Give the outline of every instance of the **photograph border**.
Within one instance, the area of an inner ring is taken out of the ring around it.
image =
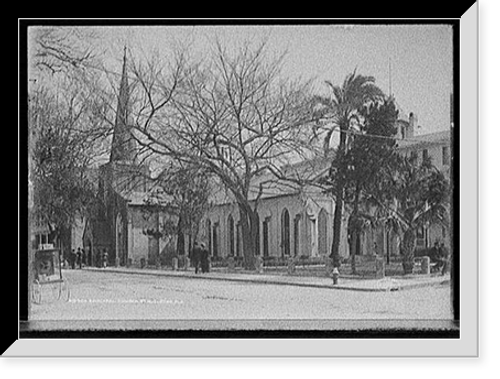
[[[464,286],[460,279],[460,249],[466,247],[478,250],[478,243],[469,233],[466,241],[455,229],[453,236],[455,263],[452,276],[454,320],[442,323],[434,328],[424,328],[411,320],[402,323],[396,322],[392,323],[393,327],[379,327],[383,320],[375,320],[371,326],[369,321],[347,321],[331,320],[337,324],[335,329],[328,329],[332,326],[322,321],[317,326],[307,320],[290,321],[270,320],[255,327],[256,322],[251,320],[245,326],[245,321],[228,321],[234,325],[227,330],[213,323],[208,331],[206,321],[198,322],[194,321],[191,326],[174,322],[139,321],[135,322],[99,322],[100,325],[80,323],[78,327],[66,327],[63,322],[38,322],[28,321],[27,296],[27,260],[20,253],[19,262],[19,340],[62,339],[87,339],[91,340],[114,339],[175,339],[177,344],[182,339],[186,339],[194,345],[194,341],[201,341],[213,339],[223,340],[250,339],[278,339],[295,340],[300,339],[337,340],[352,340],[363,339],[367,340],[414,339],[460,340],[464,327],[460,304],[460,300],[465,297],[463,292]],[[475,91],[470,91],[469,85],[476,86],[475,78],[466,78],[475,72],[468,71],[462,76],[462,69],[466,69],[471,63],[464,62],[464,58],[473,60],[477,58],[474,54],[465,53],[466,49],[474,49],[475,40],[469,41],[465,38],[476,38],[476,30],[464,32],[466,14],[462,17],[443,20],[432,20],[431,24],[442,23],[453,25],[454,95],[455,93],[454,114],[460,116],[456,118],[453,145],[455,150],[453,166],[454,174],[454,189],[453,200],[455,212],[453,216],[455,228],[460,223],[460,230],[464,227],[463,222],[467,223],[467,228],[477,229],[474,217],[463,218],[464,211],[476,213],[477,209],[466,210],[457,195],[463,196],[464,187],[459,176],[473,176],[477,169],[471,157],[476,152],[468,150],[466,158],[460,147],[461,133],[463,140],[472,141],[478,140],[476,135],[464,134],[459,125],[477,124],[478,119],[473,112],[460,112],[467,97],[473,104],[477,99],[473,98]],[[26,248],[27,234],[25,229],[24,240],[19,236],[19,252]],[[19,153],[22,163],[26,161],[25,150]],[[20,202],[20,209],[26,208],[26,196]],[[20,89],[26,86],[26,77],[20,80]],[[357,21],[361,23],[377,23],[381,20]],[[25,186],[27,172],[24,168],[25,176],[19,175]],[[163,329],[168,323],[177,327],[167,330]],[[476,185],[472,180],[466,180],[467,187]],[[423,20],[412,20],[416,23],[428,23]],[[220,350],[231,356],[231,350]],[[467,133],[478,132],[471,127]],[[301,346],[300,350],[304,355],[306,350]],[[104,355],[111,350],[104,349]],[[467,278],[467,283],[475,278]],[[301,324],[307,323],[308,329]],[[280,329],[276,330],[275,325],[279,325]],[[475,10],[478,14],[478,3]],[[350,20],[346,23],[357,23]],[[405,25],[408,20],[402,20]],[[462,166],[467,161],[467,167]],[[245,348],[239,351],[249,351]]]

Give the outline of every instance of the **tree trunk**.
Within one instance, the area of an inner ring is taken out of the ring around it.
[[[342,214],[343,202],[342,195],[337,194],[335,202],[335,206],[333,226],[333,239],[330,257],[333,259],[333,267],[340,267],[340,238],[342,223]]]
[[[350,235],[349,242],[350,255],[351,265],[351,272],[352,274],[356,274],[356,257],[355,259],[357,244],[357,235],[356,237],[354,232]]]
[[[154,218],[153,233],[149,235],[148,244],[148,264],[152,265],[156,265],[160,258],[159,241],[160,236],[159,235],[159,212],[154,213]]]
[[[402,263],[403,267],[404,274],[411,274],[413,270],[413,264],[414,254],[416,243],[416,233],[413,228],[409,228],[404,232],[403,236],[403,240],[401,244],[401,249],[403,257]]]
[[[346,133],[341,131],[345,131],[349,128],[347,123],[341,123],[340,125],[341,134],[340,132],[339,146],[337,152],[337,157],[339,164],[337,171],[338,177],[334,195],[335,199],[335,205],[333,225],[333,238],[330,257],[333,259],[333,267],[340,267],[340,243],[342,223],[343,202],[345,182],[343,179],[343,173],[345,172],[345,168],[343,162],[344,161],[343,157],[346,151]]]
[[[185,246],[184,229],[184,225],[183,218],[180,214],[179,217],[177,225],[177,241],[176,252],[177,256],[180,256],[185,254]]]
[[[255,270],[255,260],[257,231],[259,226],[257,220],[257,214],[252,210],[250,206],[240,204],[239,207],[241,227],[242,229],[243,254],[244,256],[244,268],[248,270]]]
[[[353,210],[350,217],[350,221],[351,221],[349,230],[350,244],[350,250],[351,266],[352,274],[356,274],[356,255],[358,251],[359,247],[359,237],[360,233],[359,226],[357,220],[359,208],[359,201],[360,191],[359,186],[357,186],[355,196]]]

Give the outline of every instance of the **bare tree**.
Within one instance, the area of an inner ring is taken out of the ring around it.
[[[29,126],[32,136],[37,138],[30,138],[30,164],[29,177],[32,188],[33,205],[31,211],[32,219],[48,227],[55,240],[61,241],[61,237],[73,224],[78,214],[83,215],[87,206],[93,199],[94,188],[87,174],[87,170],[90,160],[86,138],[83,134],[73,132],[76,126],[85,110],[75,106],[73,98],[66,98],[65,102],[58,101],[55,97],[43,89],[32,94],[29,105]]]
[[[206,172],[205,174],[202,169],[184,164],[171,161],[164,168],[160,174],[150,180],[154,185],[155,190],[148,196],[147,203],[157,204],[159,209],[166,210],[172,215],[176,215],[176,219],[171,220],[163,226],[162,234],[176,236],[176,254],[180,256],[184,255],[186,245],[185,236],[186,234],[192,237],[197,236],[199,224],[203,215],[209,209],[210,182]],[[191,237],[188,242],[193,242]]]
[[[263,189],[261,185],[257,194],[252,193],[252,185],[255,178],[266,172],[280,172],[281,166],[308,147],[306,126],[310,120],[310,106],[309,87],[307,83],[292,83],[280,77],[284,54],[276,59],[269,59],[264,43],[255,48],[245,43],[236,54],[231,54],[218,42],[207,59],[188,64],[183,55],[179,55],[175,65],[167,71],[171,74],[165,79],[159,66],[149,66],[145,72],[136,71],[143,98],[137,102],[135,127],[140,145],[157,154],[168,156],[201,168],[210,174],[229,191],[239,209],[243,240],[243,249],[246,268],[253,268],[258,228],[257,205]]]
[[[30,29],[31,43],[30,49],[33,67],[41,71],[45,71],[51,74],[66,72],[76,69],[81,69],[92,63],[97,55],[94,47],[92,41],[95,37],[90,28],[81,29],[74,27],[33,27]]]

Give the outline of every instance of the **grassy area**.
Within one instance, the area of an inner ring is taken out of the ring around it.
[[[356,263],[356,272],[352,273],[352,268],[350,262],[344,262],[339,270],[341,275],[355,275],[362,278],[375,278],[375,261],[371,260],[361,260]],[[329,275],[324,264],[317,265],[311,265],[305,266],[297,265],[295,272],[291,275],[300,276],[328,277]],[[393,261],[385,265],[386,272],[386,276],[394,276],[403,275],[402,265],[400,261]],[[287,274],[287,267],[274,267],[265,267],[264,272],[272,274]]]
[[[344,260],[339,270],[341,275],[354,275],[360,278],[374,278],[376,273],[374,256],[356,256],[356,272],[353,274],[350,258]],[[297,260],[295,272],[290,275],[299,276],[324,277],[330,276],[326,269],[324,257],[309,257]],[[264,273],[276,275],[288,275],[288,259],[281,257],[267,257],[263,265]],[[385,268],[386,276],[396,276],[403,275],[403,270],[400,257],[390,257],[390,263],[385,262]],[[227,260],[220,257],[212,258],[211,266],[213,270],[223,270],[227,269]],[[234,272],[244,271],[243,266],[243,257],[234,257],[235,265]]]

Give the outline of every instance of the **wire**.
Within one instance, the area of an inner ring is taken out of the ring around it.
[[[442,132],[446,132],[448,130],[444,130],[433,133],[424,134],[408,138],[397,137],[389,136],[385,136],[373,134],[363,133],[357,131],[349,130],[340,130],[338,126],[333,129],[334,132],[344,133],[350,135],[371,138],[391,140],[399,141],[418,142],[424,142],[421,137],[428,136],[438,133]]]

